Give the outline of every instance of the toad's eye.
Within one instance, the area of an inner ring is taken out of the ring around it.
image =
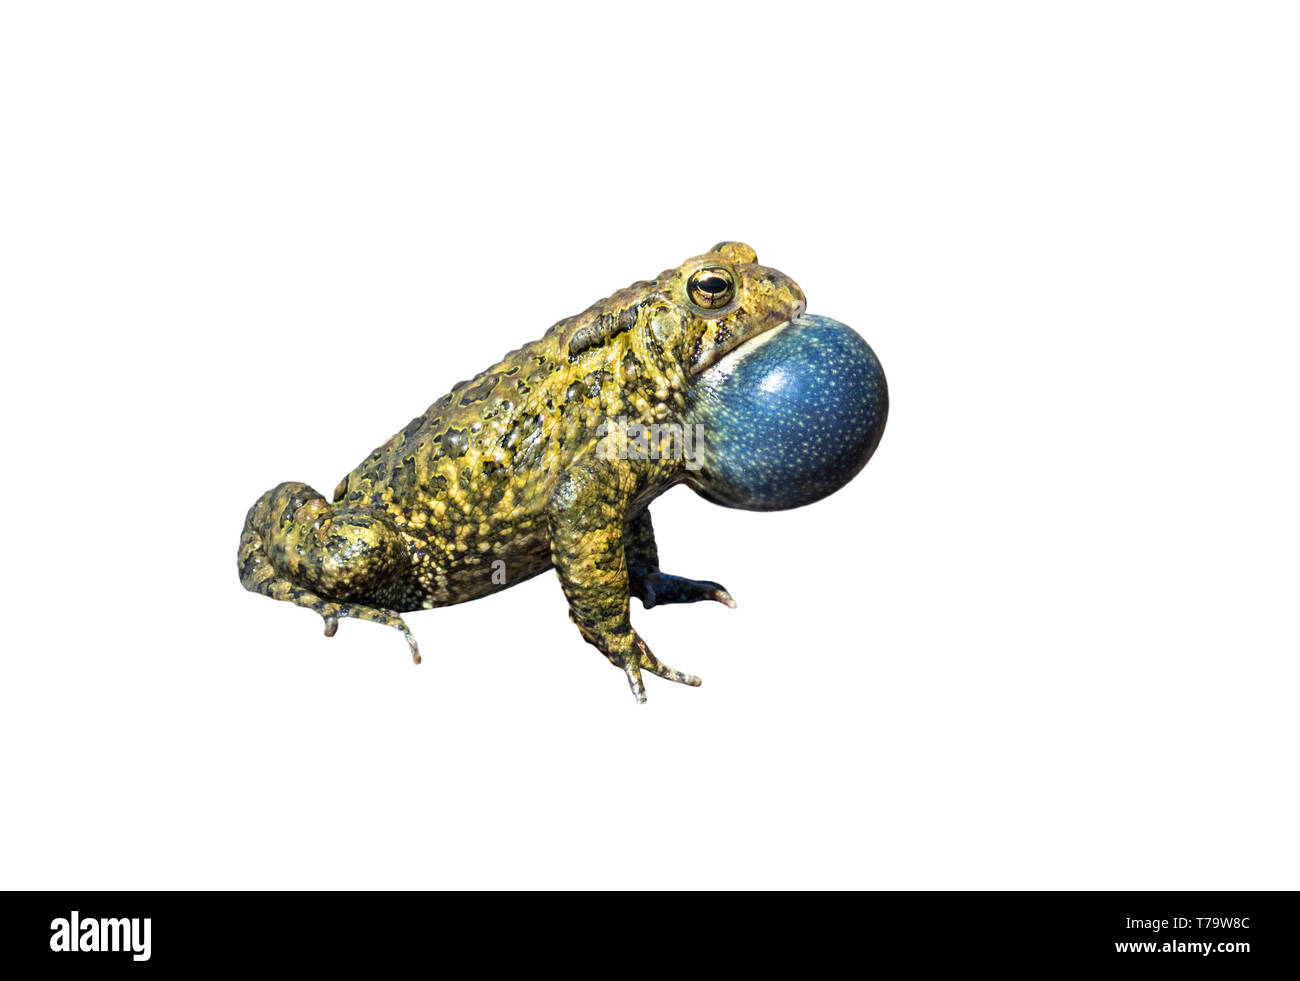
[[[730,271],[724,267],[709,266],[701,269],[692,274],[687,283],[687,292],[691,301],[701,308],[708,310],[715,310],[725,306],[732,301],[735,291],[734,281]]]

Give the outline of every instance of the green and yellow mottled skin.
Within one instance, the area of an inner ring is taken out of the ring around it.
[[[513,585],[554,566],[582,636],[625,672],[638,701],[644,701],[641,670],[694,686],[700,681],[660,663],[629,623],[629,598],[636,595],[646,605],[711,599],[735,606],[719,584],[660,573],[648,506],[657,495],[688,476],[685,461],[672,452],[647,459],[621,459],[600,445],[606,423],[685,423],[685,397],[697,373],[746,340],[788,322],[804,311],[804,294],[789,277],[758,264],[752,248],[726,241],[647,282],[634,283],[552,328],[472,379],[459,384],[374,451],[337,485],[332,502],[304,483],[282,483],[259,498],[248,513],[239,548],[240,579],[247,589],[312,609],[323,617],[330,636],[343,616],[385,623],[403,632],[418,663],[418,647],[399,613],[465,602]],[[721,268],[735,289],[723,307],[708,310],[692,301],[687,284],[700,270]]]

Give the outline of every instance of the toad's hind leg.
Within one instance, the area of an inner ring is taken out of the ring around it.
[[[332,507],[317,491],[302,483],[283,483],[262,496],[249,511],[240,541],[239,566],[241,582],[248,590],[311,609],[324,619],[326,637],[335,635],[339,618],[348,617],[384,624],[402,632],[417,664],[421,659],[415,639],[398,612],[358,602],[362,596],[384,595],[386,585],[400,577],[406,559],[400,538],[381,515]]]

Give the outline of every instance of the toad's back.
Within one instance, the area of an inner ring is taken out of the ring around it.
[[[655,284],[640,281],[551,328],[545,336],[513,352],[472,379],[460,383],[373,452],[340,482],[334,493],[334,509],[382,514],[402,538],[411,568],[401,582],[358,598],[402,611],[448,605],[474,599],[522,581],[551,567],[545,510],[559,475],[576,461],[592,454],[608,420],[624,418],[650,423],[655,418],[652,404],[672,386],[638,355],[629,331]]]

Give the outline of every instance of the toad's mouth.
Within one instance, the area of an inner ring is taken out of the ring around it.
[[[691,375],[698,375],[715,367],[724,373],[729,373],[737,362],[751,354],[786,328],[804,323],[806,306],[800,302],[793,317],[785,321],[764,328],[736,341],[715,347],[691,371]]]

